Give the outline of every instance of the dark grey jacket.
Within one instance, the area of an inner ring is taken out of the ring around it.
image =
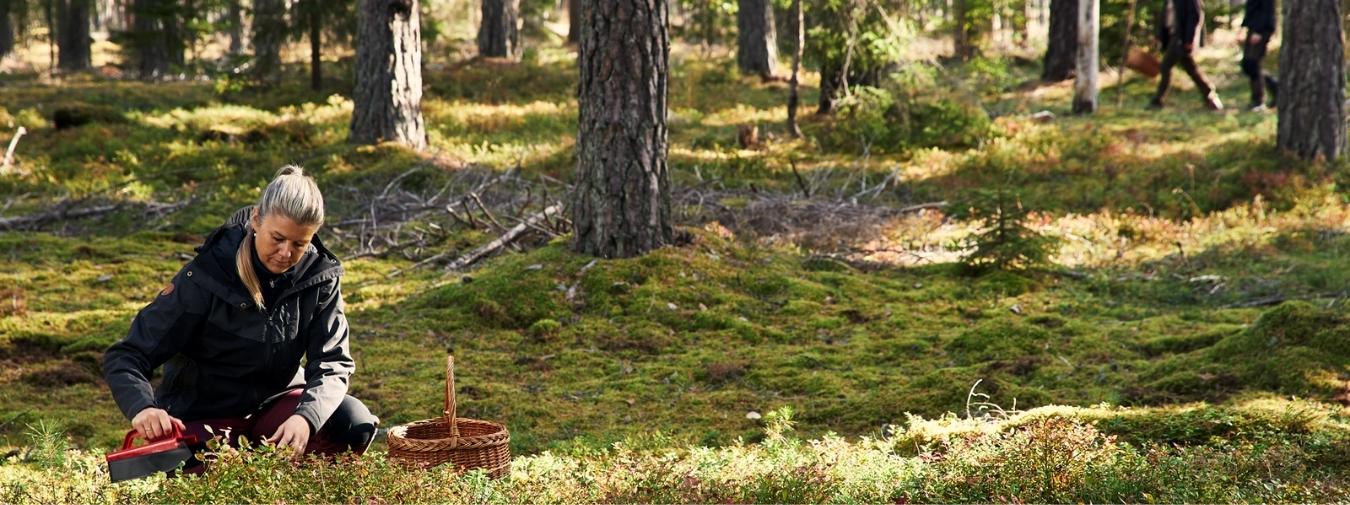
[[[348,330],[340,289],[342,268],[337,258],[315,237],[303,260],[295,267],[294,284],[286,289],[274,305],[262,311],[252,301],[235,270],[234,254],[247,233],[245,227],[233,222],[214,231],[197,250],[197,256],[179,271],[159,295],[136,316],[126,337],[105,351],[103,370],[116,402],[129,420],[146,407],[156,406],[186,420],[244,416],[254,412],[268,400],[290,388],[303,386],[305,391],[296,410],[317,431],[343,400],[354,365],[348,346]],[[153,392],[149,379],[151,372],[164,364],[163,383]]]
[[[1276,31],[1276,23],[1275,0],[1247,0],[1244,10],[1244,18],[1242,26],[1247,28],[1252,32],[1268,36],[1272,34]]]

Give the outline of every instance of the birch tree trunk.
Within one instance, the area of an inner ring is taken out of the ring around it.
[[[1075,91],[1072,111],[1077,114],[1091,114],[1097,111],[1099,88],[1099,52],[1098,48],[1099,36],[1100,0],[1079,0],[1079,10]]]

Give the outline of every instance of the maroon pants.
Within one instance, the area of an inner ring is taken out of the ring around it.
[[[240,438],[248,440],[250,444],[257,445],[273,436],[282,423],[294,413],[304,389],[298,388],[289,391],[265,407],[261,412],[242,417],[235,417],[184,421],[188,434],[196,435],[199,440],[208,440],[218,437],[225,438],[230,446],[238,447]],[[332,456],[348,450],[350,446],[335,434],[322,429],[309,438],[305,453]],[[364,452],[365,447],[352,447],[358,454]],[[212,431],[206,430],[207,425]]]

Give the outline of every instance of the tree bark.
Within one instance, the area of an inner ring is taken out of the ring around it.
[[[668,2],[648,0],[592,0],[585,5],[579,52],[579,111],[577,151],[577,181],[573,195],[574,250],[583,253],[607,258],[636,256],[671,243],[674,237],[671,213],[670,177],[667,165],[667,83],[669,68]]]
[[[482,19],[477,37],[478,48],[480,56],[516,59],[521,55],[520,31],[518,27],[519,13],[519,0],[481,0]]]
[[[228,3],[226,17],[229,36],[229,42],[228,51],[230,55],[235,56],[242,54],[244,45],[243,38],[243,22],[241,0],[229,0]]]
[[[954,56],[963,61],[971,59],[975,53],[971,36],[971,20],[969,14],[968,0],[953,0],[953,22],[954,26],[953,37]]]
[[[1051,10],[1047,49],[1043,63],[1042,82],[1059,82],[1072,77],[1076,64],[1075,60],[1077,52],[1079,8],[1079,0],[1051,0]]]
[[[737,61],[742,74],[757,75],[765,79],[770,79],[776,74],[776,38],[772,7],[770,0],[739,0],[738,13],[738,46]]]
[[[316,91],[322,89],[322,29],[323,25],[322,12],[322,6],[320,0],[306,0],[310,3],[307,10],[310,48],[311,52],[311,88]]]
[[[163,0],[135,0],[132,9],[132,40],[133,50],[136,55],[138,74],[141,79],[158,79],[169,75],[175,63],[181,63],[181,46],[178,46],[178,56],[173,55],[175,45],[169,35],[174,32],[172,26],[176,24],[175,11],[172,5]]]
[[[1098,108],[1099,82],[1099,34],[1100,0],[1079,0],[1079,14],[1078,25],[1075,91],[1072,110],[1076,114],[1094,114]]]
[[[57,37],[59,48],[59,66],[64,71],[83,71],[91,68],[91,55],[90,16],[92,8],[92,0],[60,0],[59,5],[60,15]]]
[[[0,59],[2,59],[13,51],[15,40],[15,34],[10,15],[12,10],[11,3],[15,0],[0,0]]]
[[[581,15],[581,2],[584,0],[567,0],[569,29],[567,39],[567,44],[577,44],[579,40],[580,30],[579,26]]]
[[[422,90],[420,24],[417,0],[362,0],[358,18],[355,75],[354,106],[349,142],[367,144],[389,141],[399,142],[416,150],[424,149],[427,145],[423,119],[420,109]]]
[[[798,139],[802,134],[797,119],[797,113],[799,98],[799,81],[800,67],[804,46],[804,18],[801,0],[792,0],[791,8],[793,19],[791,24],[793,28],[794,48],[792,71],[789,83],[789,95],[787,109],[787,126],[789,135]]]
[[[1338,0],[1284,0],[1282,4],[1283,40],[1279,58],[1280,78],[1277,99],[1278,120],[1277,144],[1280,149],[1304,159],[1337,159],[1345,152],[1347,141],[1345,100],[1344,45],[1341,21],[1343,9]]]
[[[278,85],[281,81],[281,64],[280,51],[282,43],[286,37],[285,0],[254,0],[254,9],[252,41],[254,48],[254,61],[253,78],[267,87]]]

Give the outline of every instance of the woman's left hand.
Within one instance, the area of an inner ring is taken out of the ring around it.
[[[298,415],[292,415],[278,427],[277,431],[266,441],[282,446],[288,446],[294,449],[297,455],[303,454],[310,435],[310,427],[308,422],[302,417]]]

